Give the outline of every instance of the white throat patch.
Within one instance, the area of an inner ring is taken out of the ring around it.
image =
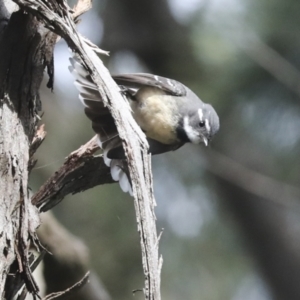
[[[201,137],[200,137],[198,132],[189,124],[189,120],[188,116],[185,116],[184,119],[183,127],[185,131],[186,134],[191,142],[195,144],[199,144],[201,141]]]

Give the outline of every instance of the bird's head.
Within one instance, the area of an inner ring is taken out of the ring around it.
[[[203,104],[200,108],[190,111],[188,115],[184,116],[183,121],[183,129],[189,141],[194,144],[198,144],[202,142],[207,146],[213,137],[218,131],[220,126],[219,123],[219,118],[216,112],[213,107],[209,104]]]

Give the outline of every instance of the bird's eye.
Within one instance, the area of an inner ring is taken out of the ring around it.
[[[204,121],[200,121],[199,125],[200,127],[204,127],[205,126],[205,122]]]

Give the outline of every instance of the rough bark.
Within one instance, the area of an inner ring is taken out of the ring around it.
[[[99,148],[95,137],[68,156],[63,166],[58,170],[46,181],[32,198],[32,203],[38,207],[39,207],[40,211],[47,211],[59,203],[63,198],[69,194],[74,194],[88,189],[101,184],[111,183],[114,182],[111,177],[109,168],[105,165],[101,155],[97,156],[93,155]]]
[[[31,203],[28,191],[29,148],[34,135],[37,122],[37,112],[40,107],[40,103],[38,91],[42,78],[44,69],[53,48],[53,34],[42,28],[36,18],[21,11],[13,13],[7,26],[3,28],[0,44],[0,163],[0,172],[1,176],[0,187],[0,270],[1,274],[0,283],[0,296],[4,298],[4,287],[11,264],[17,257],[19,272],[27,284],[29,291],[35,293],[38,289],[32,278],[28,263],[28,252],[30,240],[36,240],[35,230],[39,223],[38,212]]]
[[[103,102],[109,109],[115,121],[118,132],[121,139],[126,156],[133,189],[134,202],[142,252],[145,281],[144,295],[146,299],[160,299],[160,273],[162,261],[158,254],[158,240],[157,236],[154,210],[155,202],[153,194],[151,168],[150,156],[148,153],[148,145],[143,133],[132,117],[128,103],[124,99],[119,88],[113,80],[101,61],[97,56],[95,51],[101,52],[101,50],[79,35],[76,30],[70,11],[65,1],[50,1],[14,0],[21,8],[34,15],[44,22],[48,28],[50,28],[66,40],[69,47],[78,54],[84,65],[97,87],[101,98]]]
[[[9,268],[13,261],[17,258],[19,272],[30,293],[37,294],[38,289],[32,277],[29,265],[28,252],[30,241],[37,242],[35,230],[39,223],[38,213],[30,200],[28,190],[28,172],[34,163],[30,158],[36,147],[35,141],[30,151],[38,120],[37,112],[40,108],[40,104],[38,91],[43,75],[43,70],[47,65],[50,78],[48,87],[53,88],[53,46],[56,41],[56,35],[43,27],[41,21],[49,28],[65,38],[70,48],[78,53],[94,81],[97,85],[103,102],[108,106],[115,120],[126,154],[134,191],[136,212],[141,242],[145,280],[145,287],[144,291],[146,299],[160,299],[160,270],[162,261],[158,257],[158,240],[156,232],[154,209],[155,202],[153,195],[150,158],[147,152],[147,144],[144,135],[131,116],[128,105],[123,99],[119,89],[110,76],[107,70],[95,54],[96,47],[77,33],[68,7],[64,1],[28,1],[14,0],[18,5],[28,13],[20,11],[12,15],[8,26],[5,30],[1,41],[0,82],[1,107],[0,114],[2,124],[0,134],[1,139],[0,158],[0,170],[4,178],[0,187],[2,204],[0,213],[2,234],[0,244],[3,255],[1,262],[2,277],[0,283],[0,291],[3,295],[4,285]],[[14,290],[11,295],[4,295],[8,298],[12,297]],[[42,134],[38,139],[43,140]]]

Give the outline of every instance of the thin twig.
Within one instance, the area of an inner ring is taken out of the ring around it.
[[[77,18],[83,14],[88,11],[92,8],[92,1],[90,0],[78,0],[78,1],[74,7],[73,10],[74,11],[73,16],[74,19],[77,20]]]
[[[53,293],[46,296],[46,297],[42,299],[44,300],[63,299],[68,298],[74,293],[84,286],[88,281],[89,277],[89,272],[87,272],[85,276],[78,282],[71,287],[67,289],[64,291]]]

